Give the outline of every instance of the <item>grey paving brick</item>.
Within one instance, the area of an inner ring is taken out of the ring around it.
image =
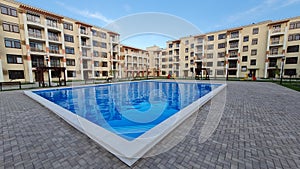
[[[300,168],[300,103],[300,93],[271,83],[261,83],[229,82],[226,92],[226,102],[221,120],[216,130],[206,142],[200,144],[198,138],[213,101],[207,103],[194,115],[196,119],[189,130],[176,129],[176,134],[186,134],[183,140],[167,151],[154,156],[146,157],[139,160],[131,168],[225,168]],[[0,168],[70,168],[129,168],[113,155],[84,135],[69,125],[49,110],[24,95],[22,91],[0,92]],[[155,146],[167,146],[174,137],[169,136]],[[189,119],[179,127],[183,129],[189,125]]]

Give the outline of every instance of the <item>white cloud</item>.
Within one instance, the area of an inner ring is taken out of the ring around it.
[[[107,24],[113,22],[113,20],[108,18],[102,14],[98,12],[91,12],[88,10],[84,10],[78,9],[74,7],[68,6],[70,5],[65,5],[64,3],[56,1],[56,5],[57,4],[63,7],[67,10],[71,12],[75,13],[84,17],[98,19],[106,23]]]
[[[245,20],[245,18],[248,18],[262,15],[264,13],[268,10],[267,13],[268,12],[280,9],[300,2],[300,0],[283,0],[285,1],[279,0],[264,0],[259,4],[245,11],[234,14],[226,18],[229,18],[225,20],[225,23],[216,25],[215,28],[219,28],[229,24],[232,23],[236,22],[240,20]]]

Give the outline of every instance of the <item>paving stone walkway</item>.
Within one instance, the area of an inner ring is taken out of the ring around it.
[[[262,168],[266,169],[277,168],[300,168],[300,93],[271,83],[239,82],[229,82],[226,93],[226,103],[224,113],[217,129],[207,141],[201,144],[198,141],[202,125],[209,111],[210,102],[203,106],[197,114],[197,120],[185,138],[173,148],[166,152],[153,157],[141,158],[131,168],[229,168]],[[0,169],[19,168],[128,168],[124,163],[84,135],[69,125],[49,110],[29,98],[20,91],[0,92]]]

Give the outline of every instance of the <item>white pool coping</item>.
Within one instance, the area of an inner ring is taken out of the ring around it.
[[[33,91],[49,90],[53,90],[54,88],[49,89],[45,89],[24,91],[25,94],[34,100],[38,102],[46,107],[62,118],[71,125],[89,137],[115,155],[122,161],[129,166],[133,165],[134,163],[146,153],[155,145],[159,142],[167,135],[184,121],[198,110],[202,106],[216,95],[226,87],[226,84],[221,84],[221,85],[204,96],[200,98],[191,104],[170,117],[161,123],[151,129],[139,137],[131,141],[129,141],[99,126],[83,118],[60,106],[32,92]],[[77,86],[73,88],[81,88],[85,86]],[[170,80],[165,82],[171,82]],[[69,86],[64,88],[70,88]],[[57,89],[63,89],[62,87]]]

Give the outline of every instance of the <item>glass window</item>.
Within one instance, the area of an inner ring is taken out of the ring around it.
[[[287,53],[290,53],[299,52],[299,45],[294,45],[292,46],[288,46],[287,49]]]
[[[298,62],[298,57],[290,57],[286,58],[286,64],[297,64]]]
[[[243,41],[244,42],[248,42],[249,40],[249,36],[244,36]]]
[[[9,78],[9,79],[13,80],[14,79],[24,79],[25,78],[24,75],[24,71],[22,70],[8,70]]]
[[[23,63],[22,56],[20,55],[15,55],[7,54],[7,63],[10,64],[22,64]]]
[[[247,58],[249,57],[245,56],[242,56],[242,62],[247,62]]]
[[[254,59],[250,61],[250,65],[256,65],[256,60]]]
[[[21,45],[20,40],[7,38],[4,38],[5,42],[5,47],[10,48],[14,48],[21,49]]]
[[[252,31],[253,35],[260,33],[259,32],[259,28],[253,28],[253,33]]]
[[[208,41],[214,41],[214,35],[209,36],[207,37],[208,39]]]

